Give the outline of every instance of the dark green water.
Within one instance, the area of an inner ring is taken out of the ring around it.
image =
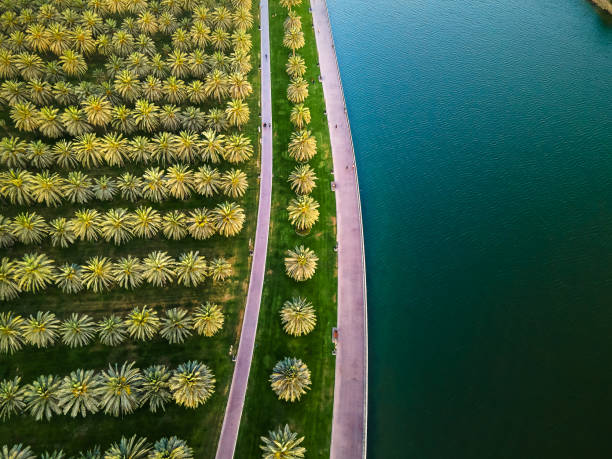
[[[358,157],[366,235],[370,328],[370,389],[369,458],[606,458],[612,454],[612,23],[585,0],[328,0]]]

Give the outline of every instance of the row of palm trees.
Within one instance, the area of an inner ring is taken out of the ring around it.
[[[28,414],[39,421],[43,419],[48,420],[55,415],[85,416],[99,412],[117,417],[130,414],[142,406],[148,405],[150,411],[164,410],[166,403],[172,400],[181,407],[196,408],[206,402],[214,392],[216,380],[214,374],[208,366],[198,361],[187,361],[171,371],[164,365],[153,365],[142,371],[135,366],[135,362],[125,362],[121,365],[109,365],[107,370],[99,371],[78,369],[63,377],[52,375],[42,375],[30,384],[21,386],[21,378],[17,376],[0,382],[0,419],[5,421],[18,414]]]
[[[53,246],[65,248],[79,240],[93,242],[101,239],[119,245],[129,242],[135,237],[149,239],[160,235],[171,240],[180,240],[189,236],[197,240],[207,239],[217,233],[226,237],[235,236],[241,231],[245,218],[242,208],[234,203],[227,202],[220,204],[212,210],[198,208],[187,213],[177,210],[161,213],[150,207],[142,206],[131,212],[123,208],[112,209],[102,214],[94,209],[82,209],[75,212],[72,218],[57,217],[49,222],[35,212],[23,212],[11,219],[0,216],[0,247],[10,247],[17,241],[24,244],[41,244],[48,236]]]
[[[96,322],[92,317],[86,314],[73,313],[63,321],[59,320],[54,313],[47,311],[40,311],[25,318],[10,311],[0,313],[0,353],[13,354],[28,345],[38,348],[46,348],[60,342],[69,347],[74,348],[90,345],[96,340],[107,346],[118,346],[130,338],[137,341],[149,341],[158,335],[170,344],[181,344],[195,332],[201,336],[212,337],[222,329],[225,317],[221,308],[216,304],[208,302],[197,307],[191,312],[184,308],[178,307],[167,309],[161,319],[155,310],[147,306],[135,307],[123,318],[113,314],[107,316]]]
[[[99,167],[105,165],[112,167],[119,167],[131,162],[139,164],[158,163],[164,164],[177,162],[188,163],[203,162],[219,163],[222,159],[234,164],[243,162],[251,158],[253,151],[251,139],[242,133],[226,135],[220,134],[211,129],[203,132],[201,136],[191,130],[183,130],[176,134],[165,131],[159,132],[151,137],[141,136],[126,138],[121,133],[113,132],[99,138],[95,133],[81,134],[71,141],[61,140],[52,145],[36,140],[28,142],[16,136],[4,137],[0,139],[0,163],[10,168],[22,168],[28,166],[41,169],[57,166],[66,169]]]
[[[219,193],[237,199],[244,195],[248,187],[248,177],[242,170],[234,168],[223,172],[209,166],[203,166],[194,171],[184,164],[177,163],[165,170],[155,167],[148,168],[141,177],[127,172],[116,178],[107,176],[93,177],[79,171],[70,172],[64,177],[57,173],[46,170],[34,174],[26,170],[12,169],[6,172],[0,172],[0,196],[12,204],[27,205],[34,203],[42,204],[48,207],[56,207],[66,203],[83,204],[93,200],[111,201],[117,197],[133,202],[147,200],[158,203],[170,199],[188,200],[195,193],[209,198]]]
[[[13,260],[5,257],[0,260],[0,300],[12,300],[22,292],[36,293],[54,285],[64,293],[75,294],[85,289],[98,293],[115,288],[134,289],[146,284],[153,287],[165,287],[173,284],[186,287],[197,287],[211,277],[216,283],[226,280],[232,273],[232,265],[224,258],[220,257],[208,261],[195,250],[181,254],[177,260],[163,251],[154,251],[142,259],[128,255],[115,261],[107,257],[99,256],[90,257],[82,267],[72,262],[57,266],[47,255],[40,253],[25,254],[22,258]]]
[[[86,451],[82,451],[75,456],[71,456],[71,459],[113,459],[120,458],[143,459],[163,459],[167,458],[178,459],[194,459],[192,448],[183,440],[175,436],[169,437],[163,437],[152,444],[145,438],[135,436],[129,437],[121,437],[120,441],[114,443],[103,453],[97,445]],[[32,451],[31,447],[21,444],[16,444],[11,446],[5,445],[0,449],[0,459],[69,459],[63,450],[55,450],[51,452],[46,452],[39,456]]]

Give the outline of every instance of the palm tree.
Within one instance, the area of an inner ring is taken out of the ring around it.
[[[19,214],[13,219],[12,226],[13,235],[21,242],[25,244],[39,243],[48,234],[48,226],[44,219],[39,215],[33,212],[24,212]]]
[[[138,16],[137,23],[140,30],[144,33],[148,35],[152,35],[156,33],[158,29],[157,20],[155,16],[152,12],[148,11],[142,11]]]
[[[82,272],[80,267],[78,265],[67,263],[58,268],[58,272],[55,283],[64,293],[71,293],[71,294],[80,292],[83,288]]]
[[[146,281],[154,286],[164,286],[167,284],[172,282],[176,274],[175,269],[176,261],[165,252],[163,251],[154,251],[143,259],[143,276]]]
[[[270,377],[271,387],[280,400],[293,402],[300,399],[303,394],[310,389],[311,381],[311,376],[308,367],[299,359],[292,357],[287,357],[282,360],[277,362]]]
[[[67,74],[71,76],[80,76],[84,75],[87,71],[87,64],[85,60],[82,55],[73,51],[69,49],[63,52],[59,59],[62,66],[63,71]]]
[[[59,405],[64,415],[69,413],[71,417],[75,417],[79,414],[84,417],[89,413],[93,414],[99,411],[99,402],[97,394],[100,386],[99,380],[92,370],[77,369],[64,377],[58,391]]]
[[[192,237],[197,240],[204,240],[209,238],[216,233],[216,226],[215,219],[211,211],[202,207],[201,209],[196,209],[190,212],[188,219],[187,217],[188,230],[191,236]]]
[[[95,256],[87,260],[86,264],[82,266],[83,274],[82,276],[83,284],[86,288],[91,290],[96,293],[111,289],[115,279],[112,274],[112,262],[106,257]]]
[[[160,321],[156,312],[145,305],[142,308],[134,307],[125,320],[131,338],[143,341],[152,339],[158,331],[160,327]]]
[[[220,70],[216,69],[207,75],[205,82],[205,91],[207,96],[216,98],[219,103],[222,99],[228,95],[229,89],[229,83],[226,74]]]
[[[145,459],[151,448],[150,447],[145,438],[137,438],[135,435],[130,438],[122,437],[119,443],[113,443],[105,452],[103,456],[106,459]]]
[[[189,35],[187,31],[179,26],[172,35],[172,47],[176,49],[183,50],[188,50],[191,44],[190,45]]]
[[[170,76],[164,81],[163,88],[165,99],[169,102],[175,104],[180,104],[184,101],[187,96],[186,90],[186,86],[184,81],[174,76]]]
[[[174,436],[169,438],[163,437],[155,443],[153,449],[149,454],[148,459],[162,459],[166,458],[179,459],[193,459],[193,450],[189,447],[185,441]]]
[[[17,444],[10,447],[6,445],[2,445],[2,449],[0,449],[0,457],[3,459],[36,459],[36,457],[29,446],[25,446],[25,447],[21,444]]]
[[[308,334],[313,330],[316,325],[316,316],[315,311],[311,303],[302,297],[295,297],[285,302],[280,312],[281,318],[283,325],[284,331],[289,334],[295,336],[299,336]]]
[[[86,98],[86,99],[82,104],[88,119],[89,123],[95,126],[103,127],[112,121],[112,105],[105,96],[95,96],[93,95]]]
[[[6,354],[12,354],[22,348],[24,341],[23,333],[24,331],[24,320],[20,315],[16,315],[10,311],[0,313],[0,352]]]
[[[287,275],[297,281],[304,281],[310,279],[316,271],[318,258],[313,250],[299,246],[292,250],[287,250],[285,259],[284,261]]]
[[[231,125],[236,126],[239,130],[245,124],[249,121],[250,113],[248,105],[240,99],[233,99],[227,103],[226,114],[227,119]]]
[[[0,50],[0,78],[10,78],[15,76],[19,73],[16,66],[17,58],[10,50],[4,48]]]
[[[17,104],[23,104],[27,103],[28,95],[24,82],[12,80],[8,80],[3,82],[0,88],[0,95],[9,105],[14,106]],[[30,117],[35,117],[36,113],[33,105],[29,109],[27,119],[34,120]],[[17,120],[12,116],[12,120],[15,121]],[[36,128],[37,124],[36,123],[32,130]]]
[[[116,364],[113,366],[109,364],[108,370],[102,372],[100,376],[100,385],[98,393],[100,400],[100,409],[103,409],[105,414],[109,414],[117,417],[120,415],[130,414],[139,407],[140,402],[141,388],[143,382],[141,373],[138,368],[134,368],[135,362],[124,362],[120,369]]]
[[[177,281],[181,285],[189,287],[196,287],[205,280],[208,270],[208,266],[205,257],[199,255],[199,252],[189,251],[191,252],[184,253],[180,256],[176,266]]]
[[[45,348],[54,344],[58,336],[58,331],[60,326],[60,322],[53,313],[38,311],[35,316],[30,315],[24,326],[23,334],[27,343],[38,348]]]
[[[210,19],[215,27],[218,27],[224,30],[228,30],[232,24],[232,16],[230,10],[224,6],[218,6],[212,11],[210,15]]]
[[[222,329],[224,322],[224,315],[221,308],[216,304],[208,302],[204,305],[201,305],[195,309],[193,316],[194,324],[194,328],[199,335],[203,335],[207,337],[213,336]]]
[[[31,192],[35,201],[39,203],[43,203],[48,206],[56,206],[60,204],[62,199],[62,188],[65,181],[56,173],[52,173],[46,170],[41,173],[36,174],[32,179]]]
[[[31,202],[31,188],[33,180],[32,174],[27,171],[10,169],[10,170],[2,175],[0,191],[4,197],[8,198],[11,204],[25,205]]]
[[[209,58],[209,64],[212,70],[216,69],[226,73],[230,69],[230,58],[224,53],[220,51],[215,51]]]
[[[90,316],[83,314],[73,313],[70,317],[63,322],[60,328],[63,343],[72,348],[86,346],[93,340],[95,336],[96,324]]]
[[[149,132],[156,130],[159,124],[159,107],[155,104],[144,99],[138,99],[135,104],[134,111],[134,121],[139,128]]]
[[[61,383],[60,377],[52,375],[41,375],[33,382],[25,387],[24,400],[26,404],[26,408],[36,421],[40,421],[44,418],[48,421],[55,415],[61,414],[61,410],[59,406],[59,400],[58,393]]]
[[[116,346],[124,342],[127,337],[127,326],[120,318],[112,314],[98,322],[97,326],[100,342],[105,345],[112,346]]]
[[[23,79],[27,81],[34,79],[40,78],[43,76],[44,64],[43,60],[38,55],[29,53],[22,53],[17,55],[16,60],[16,67],[19,71]]]
[[[100,142],[100,151],[104,159],[109,166],[123,166],[124,162],[128,159],[129,152],[128,151],[129,141],[119,133],[109,133]]]
[[[166,104],[161,108],[161,112],[159,116],[159,121],[162,127],[167,130],[172,131],[177,131],[183,122],[183,119],[180,108],[173,104]]]
[[[53,96],[57,102],[61,105],[68,105],[72,103],[76,100],[72,84],[66,81],[60,80],[54,84],[52,90]]]
[[[200,149],[200,142],[197,134],[191,131],[181,131],[178,135],[174,136],[171,143],[173,148],[176,150],[176,157],[182,161],[191,162],[193,161]]]
[[[66,169],[77,167],[78,161],[73,147],[73,143],[63,140],[61,140],[55,144],[53,148],[54,156],[56,157],[56,161],[59,166]]]
[[[15,242],[15,238],[12,232],[12,226],[11,221],[8,217],[0,216],[0,248],[7,248],[13,246]]]
[[[298,434],[291,431],[288,425],[283,428],[279,426],[275,431],[270,431],[267,437],[260,437],[263,444],[259,446],[263,451],[263,459],[296,459],[305,457],[306,449],[299,445],[304,441],[304,437],[298,438]]]
[[[301,77],[295,77],[291,82],[287,90],[287,96],[289,101],[293,103],[302,103],[307,98],[309,93],[308,88],[308,82]]]
[[[145,98],[149,101],[153,102],[157,101],[161,99],[163,95],[163,88],[161,80],[153,75],[149,75],[146,79],[142,84],[142,93]]]
[[[70,221],[70,226],[76,237],[81,240],[96,241],[98,238],[100,233],[101,217],[97,210],[93,209],[83,209],[75,212],[75,216]]]
[[[128,172],[126,172],[118,177],[117,187],[121,193],[121,197],[130,201],[133,202],[137,201],[142,195],[142,182],[140,178],[135,176]]]
[[[201,104],[205,101],[206,97],[206,92],[204,82],[200,80],[194,80],[186,86],[186,93],[189,99],[189,101],[195,104]]]
[[[168,212],[163,216],[162,223],[162,231],[165,237],[169,239],[175,240],[179,240],[185,237],[187,233],[186,223],[186,217],[184,213],[177,210],[172,211]]]
[[[132,218],[127,209],[121,208],[116,208],[107,211],[101,223],[101,233],[105,240],[108,242],[112,240],[115,245],[120,245],[128,241],[132,238]]]
[[[160,334],[163,338],[167,339],[170,344],[183,343],[185,339],[192,335],[193,321],[186,309],[182,308],[173,308],[166,311],[166,316],[162,321],[162,325],[160,330]]]
[[[146,170],[142,178],[143,182],[142,191],[143,197],[155,202],[160,202],[166,199],[167,191],[166,183],[163,170],[157,167],[153,167]]]
[[[285,31],[286,31],[294,29],[302,29],[301,17],[296,13],[290,10],[288,16],[285,20],[283,24],[284,26]]]
[[[232,267],[230,263],[225,260],[225,258],[215,258],[210,262],[209,267],[209,274],[215,282],[221,282],[227,279],[232,273]]]
[[[229,93],[232,98],[237,99],[244,99],[252,93],[253,89],[246,76],[239,72],[235,72],[229,75],[228,80]]]
[[[15,377],[11,380],[3,380],[0,384],[0,418],[4,421],[8,420],[14,414],[22,412],[25,407],[24,398],[24,388],[20,386],[21,378],[19,377]]]
[[[283,45],[287,48],[291,49],[293,57],[295,55],[295,50],[302,48],[305,44],[304,34],[302,30],[298,29],[291,29],[286,31],[283,40]]]
[[[16,128],[22,131],[32,132],[38,128],[40,124],[40,119],[38,116],[38,112],[35,106],[28,102],[18,103],[12,106],[10,113],[11,120],[14,122]]]
[[[247,175],[239,169],[233,169],[223,174],[219,183],[221,188],[226,195],[234,198],[241,197],[244,195],[248,187]]]
[[[30,92],[30,100],[37,105],[47,105],[54,101],[53,100],[52,86],[46,81],[42,81],[38,79],[33,79],[28,82],[26,86]]]
[[[76,236],[73,231],[71,225],[66,219],[62,217],[58,217],[50,222],[48,231],[53,247],[60,247],[65,248],[72,244]]]
[[[189,168],[189,167],[182,164],[175,164],[167,169],[165,177],[165,183],[170,195],[178,199],[184,200],[189,198],[193,190],[194,177],[193,173]]]
[[[213,46],[216,50],[222,51],[226,51],[231,45],[230,35],[227,31],[217,28],[212,31],[210,37],[210,41]]]
[[[233,22],[236,29],[240,31],[245,31],[251,28],[253,24],[253,19],[252,15],[249,10],[250,3],[249,6],[238,6],[234,12],[233,17]]]
[[[96,47],[96,43],[92,36],[92,32],[89,28],[78,26],[72,30],[71,35],[71,40],[78,51],[86,55],[91,54],[95,51]]]
[[[307,130],[301,130],[303,131],[294,132],[291,136],[289,146],[288,148],[289,154],[292,158],[300,162],[308,161],[314,157],[316,153],[317,143],[315,137]]]
[[[295,226],[297,231],[301,233],[308,233],[314,224],[318,221],[319,215],[318,206],[319,208],[319,203],[309,196],[303,195],[291,200],[287,208],[289,221]]]
[[[112,200],[117,191],[117,187],[115,182],[113,179],[106,176],[104,176],[94,179],[95,183],[92,189],[95,196],[98,200],[104,201],[108,201]]]
[[[240,134],[239,135],[233,134],[226,139],[225,146],[225,154],[224,158],[231,163],[239,163],[247,160],[251,158],[253,151],[250,139]]]
[[[311,116],[310,109],[302,104],[298,104],[292,108],[290,116],[290,121],[299,129],[304,129],[305,125],[309,124],[311,120]]]
[[[178,366],[169,382],[169,386],[175,401],[179,405],[191,408],[196,408],[201,404],[203,404],[213,395],[216,381],[212,372],[207,366],[197,361],[189,361]]]
[[[176,49],[170,53],[167,60],[167,64],[170,69],[172,75],[175,77],[181,78],[189,76],[190,72],[188,62],[188,55],[184,52],[179,49]]]
[[[114,84],[114,89],[126,100],[131,102],[138,98],[140,94],[141,85],[137,74],[129,70],[123,70],[115,77]]]
[[[69,173],[63,185],[62,190],[64,197],[73,203],[83,203],[87,202],[93,198],[92,183],[90,178],[85,174],[79,171],[74,171]]]
[[[197,170],[194,175],[194,187],[197,193],[207,197],[211,197],[218,192],[218,189],[221,185],[221,177],[217,169],[204,165]]]
[[[300,164],[294,169],[290,175],[288,181],[290,182],[292,190],[301,195],[306,195],[312,192],[316,185],[315,181],[317,180],[316,174],[308,164]]]
[[[155,365],[150,367],[149,367],[143,371],[143,379],[141,404],[149,403],[149,408],[152,413],[156,413],[157,409],[160,408],[164,411],[166,402],[170,400],[172,396],[169,390],[169,382],[171,374],[164,365]]]
[[[150,207],[141,206],[135,210],[133,224],[134,233],[139,237],[151,238],[155,236],[159,230],[162,222],[162,219],[158,212]]]
[[[142,271],[143,273],[143,268],[140,259],[129,255],[127,257],[123,257],[113,264],[111,272],[112,275],[115,279],[118,285],[126,289],[133,289],[139,287],[143,280]]]
[[[21,259],[15,262],[15,272],[14,277],[17,282],[18,289],[22,291],[35,293],[46,288],[48,284],[51,284],[54,278],[54,261],[50,259],[44,254],[25,254]]]
[[[103,158],[101,150],[101,140],[97,138],[96,133],[88,133],[80,136],[75,139],[74,149],[76,154],[76,159],[84,166],[88,168],[95,166],[101,166]]]
[[[206,116],[206,124],[208,128],[212,129],[217,132],[226,130],[228,126],[228,122],[225,115],[225,111],[217,108],[213,108],[209,110]]]
[[[302,2],[302,0],[280,0],[280,4],[291,11],[293,7],[300,5]]]
[[[225,139],[225,135],[219,134],[212,130],[208,130],[202,133],[204,138],[201,143],[201,149],[202,159],[205,161],[210,161],[213,163],[218,163],[225,153],[224,143]]]
[[[224,236],[227,237],[233,236],[239,233],[242,229],[245,219],[244,211],[239,205],[235,203],[226,202],[218,204],[212,213],[219,233]]]

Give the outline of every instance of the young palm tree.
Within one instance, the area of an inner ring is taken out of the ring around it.
[[[127,289],[133,289],[139,287],[143,280],[142,274],[143,268],[140,259],[129,255],[127,257],[123,257],[113,264],[111,273],[120,287]]]
[[[159,121],[162,127],[167,130],[171,131],[175,131],[179,129],[183,123],[183,119],[180,108],[173,104],[167,104],[162,107],[161,112],[159,116]]]
[[[12,80],[5,80],[0,86],[0,95],[10,106],[14,106],[18,104],[27,104],[29,96],[24,82]],[[33,105],[28,108],[28,112],[26,117],[30,122],[34,120],[34,125],[31,130],[34,130],[37,126],[36,120],[37,121],[35,108]],[[11,115],[11,119],[16,123],[16,119]]]
[[[117,187],[121,193],[121,197],[128,200],[132,202],[139,200],[142,195],[142,182],[140,178],[135,176],[128,172],[127,172],[118,177]]]
[[[185,50],[185,51],[189,49],[191,45],[189,37],[189,34],[184,28],[178,27],[172,35],[172,48],[180,50]]]
[[[0,352],[6,354],[12,354],[22,348],[24,341],[23,335],[25,322],[22,317],[11,312],[2,312],[0,315]]]
[[[204,281],[208,272],[208,266],[205,257],[199,255],[199,252],[189,251],[191,252],[184,253],[180,256],[176,266],[177,281],[181,285],[189,287],[196,287]]]
[[[252,42],[250,34],[245,31],[236,30],[231,36],[233,46],[235,51],[240,52],[249,52],[252,47]]]
[[[128,315],[125,320],[130,337],[137,340],[144,341],[152,339],[158,331],[160,327],[160,321],[156,312],[145,305],[141,308],[135,307]]]
[[[53,102],[53,97],[52,86],[46,81],[42,81],[38,79],[33,79],[28,82],[26,86],[30,92],[30,100],[37,105],[47,105]]]
[[[95,126],[101,127],[105,126],[112,121],[112,105],[105,96],[93,96],[93,95],[86,98],[86,99],[82,104],[88,119],[89,123]]]
[[[3,459],[36,459],[37,456],[31,450],[30,446],[25,446],[25,447],[21,444],[17,444],[10,447],[6,445],[2,445],[2,449],[0,449],[0,457]]]
[[[83,288],[82,271],[78,265],[66,263],[58,268],[58,273],[55,282],[58,288],[60,288],[63,292],[72,294],[80,292]]]
[[[26,212],[18,214],[13,220],[12,225],[13,235],[21,242],[25,244],[39,243],[48,233],[48,226],[44,219],[39,215],[33,212]]]
[[[35,106],[28,102],[17,103],[11,107],[10,114],[11,119],[15,125],[16,128],[22,131],[31,132],[37,129],[40,125],[41,121]]]
[[[304,34],[302,30],[298,29],[291,29],[286,31],[283,40],[283,45],[287,48],[291,49],[293,57],[295,55],[295,50],[302,48],[305,44]]]
[[[231,44],[230,35],[227,31],[217,28],[212,31],[210,37],[210,41],[215,49],[221,51],[225,51],[230,48]]]
[[[297,459],[305,457],[306,449],[299,445],[304,441],[304,437],[298,438],[298,434],[291,431],[288,425],[283,428],[279,426],[275,431],[270,431],[267,437],[260,437],[263,444],[259,446],[263,451],[263,459]]]
[[[116,346],[124,342],[127,337],[127,328],[124,322],[118,317],[113,314],[103,319],[97,323],[97,327],[99,338],[101,343],[108,346]]]
[[[0,248],[7,248],[13,246],[15,242],[15,238],[12,232],[12,225],[11,221],[8,217],[0,216]]]
[[[72,244],[76,237],[72,229],[72,225],[66,219],[62,217],[58,217],[50,222],[49,226],[48,233],[51,238],[52,245],[55,247],[60,247],[65,248]]]
[[[287,250],[285,259],[284,261],[287,275],[297,281],[304,281],[310,279],[316,271],[318,258],[313,250],[299,246],[292,250]]]
[[[204,240],[209,238],[216,233],[216,225],[214,216],[208,209],[202,208],[191,211],[187,220],[188,227],[187,228],[191,236],[192,237],[197,240]]]
[[[128,210],[123,208],[117,208],[107,211],[101,223],[101,233],[105,240],[108,242],[112,240],[115,245],[120,245],[128,241],[132,238],[132,217]]]
[[[291,189],[300,195],[306,195],[312,192],[316,185],[315,181],[317,180],[316,174],[308,164],[297,165],[290,175],[288,180],[291,185]]]
[[[60,377],[51,375],[39,376],[34,382],[25,387],[24,396],[24,400],[26,404],[26,410],[38,421],[45,419],[49,421],[53,415],[57,415],[61,414],[61,410],[59,406],[59,400],[58,393],[61,383]]]
[[[193,459],[193,450],[189,447],[185,441],[174,436],[169,438],[163,437],[155,443],[153,449],[149,454],[148,459],[162,459],[166,458],[179,459]]]
[[[83,283],[87,289],[91,290],[96,293],[111,289],[115,279],[112,274],[112,262],[106,257],[101,257],[97,256],[89,259],[86,264],[82,267],[83,273],[82,277]]]
[[[165,411],[165,405],[172,397],[172,396],[169,390],[169,382],[171,374],[164,365],[156,365],[149,367],[143,371],[143,379],[141,404],[149,403],[149,408],[152,413],[156,413],[158,409]]]
[[[67,74],[71,76],[80,76],[84,75],[87,71],[87,64],[85,60],[82,55],[73,51],[69,49],[63,52],[59,59],[62,66],[63,71]]]
[[[207,366],[197,361],[189,361],[178,366],[169,382],[169,386],[175,401],[179,405],[191,408],[196,408],[201,404],[203,404],[213,395],[216,381],[212,372]]]
[[[233,198],[242,197],[245,193],[248,187],[247,175],[239,169],[233,169],[226,172],[220,179],[220,186],[224,193],[224,194]]]
[[[209,267],[209,274],[215,282],[222,282],[228,278],[232,273],[232,265],[223,258],[215,258],[210,262]]]
[[[43,77],[44,66],[44,62],[38,55],[29,53],[22,53],[17,55],[16,60],[16,67],[19,71],[23,79],[27,81]]]
[[[307,97],[309,93],[308,88],[308,82],[301,77],[298,77],[293,79],[288,87],[287,92],[287,96],[289,101],[293,103],[300,103],[304,102]]]
[[[136,128],[136,122],[135,122],[132,109],[129,108],[124,105],[117,105],[113,107],[113,119],[111,123],[113,128],[126,134],[132,133]]]
[[[3,196],[9,200],[11,204],[25,205],[31,203],[31,189],[33,181],[33,177],[31,173],[21,170],[14,170],[12,169],[1,175],[0,190]]]
[[[169,76],[164,82],[163,87],[165,98],[168,102],[175,104],[180,104],[184,101],[187,96],[186,90],[186,86],[184,81],[174,76]]]
[[[129,141],[119,133],[109,133],[100,142],[100,151],[104,159],[109,166],[123,166],[129,155],[128,146],[129,148]]]
[[[134,120],[138,128],[150,132],[156,130],[159,124],[159,107],[155,104],[144,99],[138,99],[135,104],[134,111]]]
[[[284,331],[289,334],[295,336],[307,335],[316,327],[316,316],[315,311],[311,303],[302,297],[295,297],[285,302],[280,312],[281,318],[283,325]]]
[[[152,238],[157,234],[161,226],[162,218],[157,210],[155,210],[150,207],[141,206],[135,210],[133,221],[133,230],[137,237]]]
[[[249,9],[250,3],[249,6],[237,6],[234,12],[233,17],[233,23],[236,29],[240,31],[245,31],[251,28],[253,24],[253,18],[251,13]]]
[[[217,132],[220,132],[226,130],[228,126],[228,122],[225,116],[225,111],[217,108],[213,108],[209,110],[206,116],[206,123],[207,127]]]
[[[146,170],[142,178],[143,183],[142,190],[142,194],[145,199],[148,199],[154,202],[161,202],[166,199],[167,191],[166,183],[163,170],[162,170],[157,167],[153,167]]]
[[[224,143],[225,141],[225,135],[219,134],[212,130],[208,130],[202,133],[204,138],[201,143],[201,153],[203,161],[209,161],[213,163],[218,163],[225,153]]]
[[[73,143],[63,140],[61,140],[54,145],[53,150],[56,161],[59,166],[66,169],[74,168],[78,165],[78,161],[73,147]]]
[[[291,12],[293,7],[294,8],[302,3],[302,0],[280,0],[280,4]]]
[[[154,251],[143,259],[143,278],[149,283],[154,286],[165,286],[173,281],[176,274],[175,267],[177,262],[164,251]]]
[[[137,99],[140,95],[141,84],[137,74],[129,70],[123,70],[115,77],[114,84],[114,90],[122,96],[126,101],[131,102]]]
[[[9,78],[14,77],[19,73],[16,66],[17,58],[10,50],[2,48],[4,49],[0,49],[0,78]]]
[[[92,31],[88,28],[77,26],[71,32],[71,41],[73,42],[73,46],[81,53],[85,55],[91,54],[95,51],[96,47],[96,42],[92,36]]]
[[[235,134],[228,137],[225,143],[225,154],[224,158],[231,163],[239,163],[247,160],[251,158],[253,151],[250,139],[241,134],[237,135]]]
[[[99,380],[93,370],[87,370],[80,369],[71,372],[69,376],[64,377],[58,391],[59,405],[63,413],[75,417],[80,414],[84,418],[88,413],[95,414],[99,409],[99,402],[97,394],[100,386]]]
[[[244,211],[239,205],[235,203],[226,202],[218,204],[212,212],[214,217],[218,232],[225,237],[233,236],[239,233],[242,229],[245,219]]]
[[[11,380],[3,380],[0,384],[0,418],[4,421],[8,420],[12,415],[17,414],[23,411],[25,407],[24,396],[24,388],[20,386],[21,378],[19,377],[15,377]]]
[[[95,338],[96,324],[90,316],[83,314],[73,313],[70,317],[63,322],[60,328],[60,331],[62,335],[62,342],[72,348],[86,346]]]
[[[33,176],[31,190],[34,200],[39,203],[43,203],[48,206],[56,206],[60,204],[62,200],[62,189],[65,181],[56,173],[52,173],[46,170]]]
[[[195,131],[201,131],[205,127],[207,114],[206,116],[198,107],[191,106],[187,106],[181,114],[182,125],[188,130]]]
[[[284,26],[285,31],[286,31],[294,29],[302,29],[301,17],[296,13],[290,10],[288,16],[285,20],[283,24]]]
[[[167,61],[167,65],[171,72],[172,76],[180,78],[188,77],[190,72],[189,68],[188,57],[187,53],[184,52],[179,49],[176,49],[169,54]]]
[[[252,93],[253,89],[246,76],[238,72],[236,72],[229,75],[228,79],[229,93],[232,98],[237,99],[244,99]]]
[[[192,194],[194,181],[194,174],[189,168],[189,167],[182,164],[175,164],[167,169],[165,177],[165,181],[166,187],[170,195],[178,199],[184,200],[189,198]]]
[[[162,321],[160,332],[160,334],[163,338],[167,339],[170,344],[183,343],[192,333],[193,325],[193,321],[186,309],[182,308],[173,308],[166,311],[166,316]]]
[[[290,116],[290,120],[298,129],[302,129],[311,122],[311,116],[310,109],[302,104],[298,104],[292,108]]]
[[[162,222],[162,232],[166,238],[174,240],[179,240],[185,237],[188,231],[186,227],[187,221],[185,214],[177,209],[166,213],[163,217]]]
[[[73,203],[85,203],[92,199],[94,196],[92,189],[92,183],[90,178],[85,174],[79,171],[74,171],[69,173],[67,178],[64,182],[62,189],[64,197]]]
[[[248,104],[244,102],[240,99],[233,99],[227,103],[226,116],[231,126],[235,126],[239,129],[249,121],[250,113],[249,109]]]
[[[120,369],[116,363],[113,367],[109,364],[108,370],[102,372],[100,376],[100,385],[98,393],[100,400],[100,409],[103,409],[105,414],[109,414],[117,417],[120,415],[130,414],[139,407],[140,402],[141,388],[143,382],[141,373],[138,368],[134,368],[135,362],[124,362]]]
[[[307,130],[303,130],[298,132],[294,132],[291,137],[288,149],[290,157],[300,162],[308,161],[314,157],[316,153],[317,143],[315,137]]]
[[[280,400],[293,402],[300,399],[303,394],[310,389],[311,381],[311,375],[307,366],[299,359],[291,357],[286,357],[274,366],[270,379],[271,387]]]
[[[25,324],[23,334],[27,343],[38,348],[45,348],[54,344],[57,338],[60,325],[60,322],[53,313],[38,311],[35,316],[30,315]]]
[[[75,216],[70,221],[70,229],[74,232],[75,236],[81,240],[94,241],[98,239],[100,233],[101,217],[97,210],[93,209],[83,209],[75,212]]]
[[[212,70],[219,70],[226,73],[230,67],[230,58],[224,53],[220,51],[215,51],[209,58],[209,64]]]
[[[119,443],[112,444],[110,448],[106,450],[103,456],[106,459],[145,459],[151,449],[145,438],[137,438],[135,435],[130,438],[122,437]]]
[[[224,322],[224,315],[221,308],[216,304],[208,302],[204,305],[201,305],[195,309],[193,316],[194,322],[194,328],[199,335],[203,335],[207,337],[213,336],[222,329]]]
[[[54,261],[50,259],[44,254],[25,254],[21,259],[15,262],[15,270],[14,277],[17,282],[17,286],[19,290],[27,292],[36,292],[44,289],[53,282],[55,276],[54,271]]]
[[[319,203],[309,196],[303,195],[291,200],[287,208],[289,220],[291,224],[295,226],[297,231],[303,233],[307,233],[318,220],[319,216],[319,210],[318,212]]]
[[[104,176],[94,179],[95,183],[92,190],[96,199],[103,201],[108,201],[112,200],[115,195],[117,191],[117,187],[115,182],[113,179],[106,176]]]
[[[220,70],[216,69],[207,75],[205,82],[205,89],[207,97],[214,97],[219,103],[225,97],[226,97],[229,91],[229,83],[226,74]]]
[[[193,162],[194,158],[196,158],[200,148],[200,142],[198,136],[195,132],[184,130],[172,138],[171,145],[176,151],[176,156],[179,160],[187,162]]]
[[[142,94],[148,101],[153,102],[159,101],[163,96],[163,88],[161,80],[153,75],[149,75],[146,79],[142,84]]]

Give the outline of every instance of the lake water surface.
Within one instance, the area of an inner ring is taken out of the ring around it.
[[[585,0],[328,0],[357,154],[363,204],[368,272],[370,355],[369,458],[407,458],[595,458],[612,456],[612,23]]]

